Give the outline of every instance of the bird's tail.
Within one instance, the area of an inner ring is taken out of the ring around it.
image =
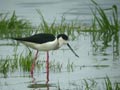
[[[13,40],[22,41],[22,39],[20,38],[16,38],[12,37],[11,39]]]

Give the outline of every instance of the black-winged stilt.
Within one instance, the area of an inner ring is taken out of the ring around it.
[[[70,49],[75,55],[75,56],[79,57],[74,51],[71,47],[67,41],[68,41],[68,36],[64,34],[59,34],[56,38],[53,34],[43,33],[39,33],[41,34],[36,34],[29,37],[19,38],[11,38],[18,41],[19,41],[29,47],[33,48],[33,49],[37,50],[37,53],[36,51],[35,57],[32,64],[31,69],[31,76],[33,79],[33,71],[35,66],[35,62],[37,58],[38,54],[38,51],[43,51],[47,51],[47,57],[46,66],[47,78],[46,76],[47,80],[46,83],[48,83],[49,79],[49,55],[48,51],[53,50],[59,49],[62,45],[67,45]]]

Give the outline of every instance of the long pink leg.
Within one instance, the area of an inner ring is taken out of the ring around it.
[[[49,52],[47,50],[47,55],[46,68],[46,74],[47,72],[46,80],[47,78],[46,84],[48,84],[49,80]]]
[[[30,73],[31,71],[31,77],[34,78],[33,75],[34,68],[35,66],[35,62],[37,58],[38,54],[38,49],[37,51],[34,58],[31,68]]]

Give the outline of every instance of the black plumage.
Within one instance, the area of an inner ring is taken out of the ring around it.
[[[68,36],[64,34],[59,34],[57,37],[57,39],[61,37],[65,40],[68,40]]]
[[[40,44],[48,42],[53,41],[55,40],[55,36],[53,34],[43,33],[39,33],[41,34],[36,34],[29,37],[21,38],[11,38],[15,40],[22,41],[31,42]]]

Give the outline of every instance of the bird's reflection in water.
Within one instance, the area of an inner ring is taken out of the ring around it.
[[[33,83],[35,84],[31,84],[27,87],[30,88],[32,88],[32,90],[41,90],[41,89],[45,90],[49,90],[49,87],[54,87],[50,84],[41,84]]]

